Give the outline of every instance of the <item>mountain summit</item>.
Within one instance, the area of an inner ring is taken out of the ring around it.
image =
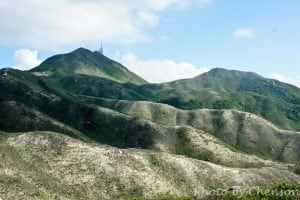
[[[35,74],[41,76],[55,76],[62,77],[76,74],[80,74],[98,77],[109,79],[117,82],[124,83],[128,82],[133,83],[138,85],[146,83],[144,79],[133,73],[121,64],[114,61],[101,54],[101,52],[95,51],[93,52],[87,49],[83,48],[79,48],[69,53],[63,54],[53,56],[47,59],[38,66],[30,71]]]

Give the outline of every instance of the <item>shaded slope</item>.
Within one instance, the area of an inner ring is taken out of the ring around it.
[[[52,76],[56,78],[67,75],[74,74],[82,74],[110,79],[119,82],[128,82],[136,84],[143,84],[147,82],[141,78],[127,69],[127,68],[120,64],[110,59],[98,52],[91,52],[89,49],[80,48],[70,53],[64,54],[54,56],[47,59],[37,67],[29,71],[36,73],[36,75],[45,76]]]
[[[0,92],[1,101],[12,101],[20,102],[28,107],[35,109],[43,113],[47,113],[47,115],[84,133],[85,136],[96,141],[122,147],[141,147],[145,148],[152,144],[152,139],[144,136],[156,131],[151,129],[151,125],[141,122],[137,119],[131,118],[124,115],[114,115],[108,110],[91,106],[78,102],[71,96],[61,96],[61,92],[47,86],[44,82],[40,82],[43,87],[34,86],[27,82],[15,76],[16,72],[19,75],[27,72],[23,72],[14,70],[7,70],[7,74],[0,76],[0,86],[2,89]],[[5,121],[4,119],[3,123],[14,123],[6,116],[10,113],[3,112]],[[31,75],[33,80],[37,78]],[[20,131],[16,129],[15,131]]]
[[[45,131],[51,131],[63,133],[70,136],[82,139],[83,140],[88,140],[82,133],[75,129],[52,118],[36,110],[21,103],[13,101],[5,101],[0,103],[0,127],[2,131],[17,132],[36,131],[34,130]]]

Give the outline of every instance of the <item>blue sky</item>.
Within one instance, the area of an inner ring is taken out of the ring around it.
[[[164,0],[148,0],[143,1],[133,0],[124,1],[120,0],[85,0],[78,0],[74,1],[66,0],[51,0],[38,2],[33,0],[14,0],[0,3],[0,67],[13,67],[21,69],[27,69],[36,65],[41,61],[54,54],[67,52],[82,46],[93,50],[99,48],[101,41],[104,46],[106,55],[123,63],[130,69],[152,82],[160,82],[183,78],[191,77],[215,67],[257,72],[265,76],[274,78],[300,86],[300,1],[294,0]]]

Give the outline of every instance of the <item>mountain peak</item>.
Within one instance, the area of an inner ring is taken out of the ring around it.
[[[108,58],[101,53],[100,51],[96,50],[97,51],[92,51],[86,48],[82,47],[78,48],[68,54],[78,54],[83,55],[90,54],[99,55],[97,56],[102,55],[108,59],[110,58]]]
[[[191,79],[187,79],[171,82],[168,84],[175,86],[175,85],[180,86],[186,89],[187,90],[195,90],[199,88],[213,88],[219,90],[227,91],[238,90],[241,86],[246,85],[249,83],[262,82],[264,78],[257,74],[252,72],[246,72],[235,70],[230,70],[222,68],[214,68],[209,71],[205,73],[199,75]]]
[[[92,53],[92,51],[83,47],[80,47],[71,52],[72,53]]]
[[[121,83],[130,82],[136,84],[143,84],[147,82],[137,75],[128,70],[128,69],[119,63],[105,56],[100,52],[94,51],[81,47],[71,52],[53,56],[47,59],[43,62],[37,67],[30,71],[38,75],[40,74],[49,76],[54,75],[59,77],[62,76],[68,76],[78,74],[93,76],[110,79]]]
[[[214,68],[212,69],[206,73],[213,76],[215,76],[220,75],[225,73],[229,70],[227,70],[223,68]]]
[[[261,78],[261,76],[253,72],[248,72],[236,70],[231,70],[223,68],[214,68],[212,69],[206,73],[200,75],[198,76],[204,75],[217,76],[221,77],[230,76],[236,76],[242,77],[246,76],[249,77],[249,76],[253,78]]]

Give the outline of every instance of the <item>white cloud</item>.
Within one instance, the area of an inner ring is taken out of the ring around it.
[[[48,49],[52,47],[59,47],[63,45],[103,42],[124,43],[130,43],[151,40],[151,36],[147,35],[147,28],[154,28],[159,22],[162,12],[171,7],[183,7],[194,4],[207,5],[211,0],[126,0],[128,1],[120,0],[50,0],[45,1],[29,0],[15,0],[13,1],[0,1],[0,44],[15,46],[26,46],[31,48]]]
[[[41,62],[38,58],[38,51],[34,50],[34,51],[27,49],[21,49],[14,52],[14,59],[17,64],[17,65],[12,68],[14,68],[22,70],[27,70],[40,64]]]
[[[293,77],[288,77],[278,73],[272,73],[274,74],[269,74],[271,75],[267,76],[273,79],[279,80],[279,81],[292,84],[300,88],[300,75]]]
[[[239,28],[235,30],[234,35],[235,37],[239,39],[242,38],[249,38],[254,37],[254,30],[250,28]]]
[[[121,59],[123,64],[130,70],[135,73],[152,83],[158,83],[171,81],[186,78],[191,78],[205,72],[209,71],[209,68],[205,67],[199,68],[195,67],[192,63],[184,62],[177,63],[173,61],[168,59],[158,60],[141,60],[135,55],[131,53],[126,53],[128,54],[123,55]]]
[[[142,24],[144,24],[144,23],[149,26],[152,27],[156,26],[158,22],[159,18],[158,20],[158,16],[150,12],[146,12],[142,11],[137,14],[140,19]]]

